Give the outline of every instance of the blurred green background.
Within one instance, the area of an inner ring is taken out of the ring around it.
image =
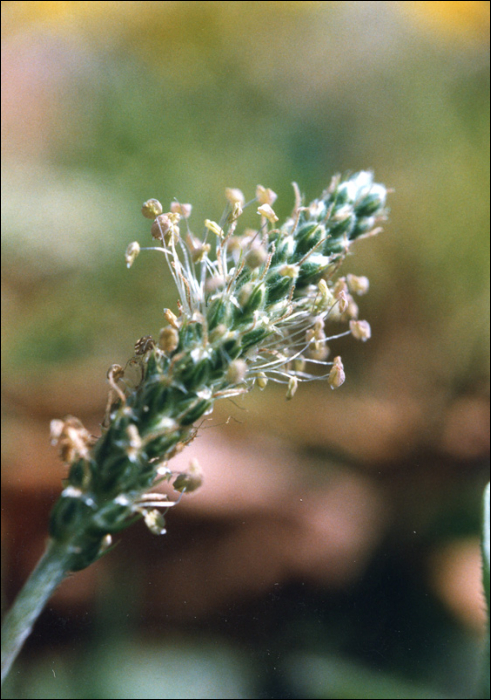
[[[13,672],[6,697],[54,698],[354,698],[468,697],[475,691],[484,629],[478,546],[481,490],[489,477],[489,2],[306,2],[2,2],[2,142],[3,444],[4,602],[9,603],[39,556],[47,533],[47,515],[59,492],[64,469],[48,442],[48,420],[73,413],[97,433],[106,400],[105,372],[112,362],[126,363],[139,336],[159,333],[163,306],[174,307],[176,294],[159,256],[142,255],[128,272],[123,255],[129,241],[150,242],[148,223],[140,215],[141,202],[152,197],[193,203],[190,227],[198,234],[205,218],[218,219],[225,205],[224,187],[238,187],[251,199],[259,182],[279,193],[275,209],[283,217],[292,209],[294,179],[309,200],[317,196],[334,174],[373,168],[377,180],[392,188],[389,220],[379,237],[359,242],[344,271],[369,275],[372,290],[359,304],[374,333],[366,346],[343,338],[336,346],[348,372],[346,385],[334,394],[323,384],[302,385],[291,403],[274,386],[234,404],[225,401],[178,463],[198,456],[205,473],[205,486],[171,513],[166,537],[154,538],[140,524],[131,528],[109,556],[64,583],[39,622]]]

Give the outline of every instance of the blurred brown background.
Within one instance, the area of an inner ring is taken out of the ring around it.
[[[123,534],[114,552],[62,584],[34,631],[12,676],[7,697],[468,697],[475,683],[484,622],[479,559],[480,498],[489,473],[489,89],[488,2],[23,2],[3,2],[2,239],[3,344],[3,585],[8,605],[45,547],[48,514],[60,491],[64,470],[48,440],[49,419],[74,414],[97,434],[106,401],[105,371],[114,362],[125,364],[138,337],[159,332],[163,306],[174,306],[176,294],[158,256],[141,256],[128,272],[123,253],[130,240],[150,240],[139,206],[148,197],[193,202],[192,228],[199,233],[203,220],[221,216],[225,187],[240,187],[250,198],[259,182],[280,194],[275,209],[284,217],[293,205],[292,179],[311,200],[335,174],[370,168],[391,189],[390,217],[380,237],[359,242],[344,271],[369,275],[372,291],[360,300],[361,317],[370,320],[374,338],[362,345],[349,338],[335,343],[347,371],[347,383],[334,394],[324,382],[302,385],[291,403],[273,386],[235,402],[224,401],[174,466],[183,468],[197,456],[205,473],[205,486],[168,514],[168,534],[156,539],[139,523]]]

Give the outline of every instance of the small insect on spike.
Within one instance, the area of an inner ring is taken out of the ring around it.
[[[143,355],[154,348],[156,344],[152,336],[144,336],[137,341],[134,346],[136,355]]]

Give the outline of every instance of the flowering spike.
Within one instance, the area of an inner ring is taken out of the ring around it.
[[[166,532],[162,512],[176,503],[150,490],[160,481],[174,478],[166,463],[196,436],[195,422],[210,414],[217,399],[236,396],[250,390],[256,384],[263,390],[270,379],[287,385],[286,398],[291,399],[302,382],[325,377],[326,373],[312,371],[312,367],[329,367],[328,382],[332,389],[342,386],[346,376],[340,356],[328,363],[329,343],[341,335],[351,334],[362,341],[370,337],[370,325],[357,319],[358,310],[351,294],[363,294],[369,289],[366,277],[338,277],[338,270],[356,238],[375,233],[378,220],[385,218],[386,188],[373,182],[372,173],[361,172],[343,181],[336,177],[318,199],[305,206],[297,185],[292,216],[277,229],[278,218],[272,208],[276,194],[261,186],[257,187],[258,212],[263,219],[260,231],[247,230],[239,237],[235,232],[245,198],[240,190],[227,189],[228,206],[220,224],[207,218],[204,241],[188,231],[184,240],[179,234],[179,219],[189,217],[191,205],[174,202],[166,214],[155,199],[144,203],[144,215],[154,219],[150,232],[159,242],[178,291],[178,316],[166,308],[163,313],[168,325],[161,330],[157,344],[150,335],[141,338],[125,368],[114,364],[108,374],[110,389],[102,435],[96,442],[77,419],[52,422],[52,439],[70,466],[67,485],[51,516],[50,533],[57,542],[70,542],[70,570],[86,567],[105,550],[108,535],[125,527],[136,516],[143,516],[152,533]],[[199,465],[192,463],[188,470],[175,478],[173,485],[176,491],[192,491],[202,482]],[[330,337],[326,330],[332,320],[349,325],[349,329]],[[131,265],[140,248],[134,242],[126,250],[126,262]],[[272,225],[267,232],[264,219]],[[208,232],[215,234],[210,242]]]

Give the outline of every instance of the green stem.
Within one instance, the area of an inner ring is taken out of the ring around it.
[[[69,546],[65,543],[60,544],[50,539],[47,549],[16,599],[12,607],[6,615],[2,627],[1,681],[3,682],[22,647],[25,640],[29,635],[37,619],[51,595],[68,573],[68,563],[70,559]]]
[[[481,681],[481,698],[490,698],[490,486],[489,482],[484,491],[483,508],[482,541],[481,545],[483,585],[484,592],[487,611],[486,638],[485,643]]]

